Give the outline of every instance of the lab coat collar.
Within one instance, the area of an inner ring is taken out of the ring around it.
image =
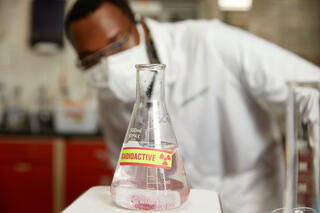
[[[179,70],[174,70],[172,58],[168,56],[172,55],[172,51],[174,51],[174,47],[173,40],[170,36],[171,34],[170,29],[170,25],[167,25],[148,18],[145,19],[145,20],[149,30],[155,46],[155,49],[159,57],[160,61],[160,63],[166,64],[166,74],[165,76],[166,80],[165,80],[168,85],[172,84],[176,82],[178,78],[179,73],[177,71]]]

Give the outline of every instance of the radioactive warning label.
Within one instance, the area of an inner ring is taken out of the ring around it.
[[[132,165],[139,166],[154,167],[158,168],[171,169],[172,163],[172,152],[165,150],[149,148],[137,147],[124,147],[121,154],[120,165]]]

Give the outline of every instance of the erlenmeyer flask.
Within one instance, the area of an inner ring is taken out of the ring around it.
[[[124,141],[122,149],[112,183],[111,188],[111,194],[114,201],[117,205],[130,209],[149,210],[164,210],[178,207],[187,200],[190,190],[185,171],[173,128],[165,105],[164,90],[164,73],[165,65],[161,64],[146,64],[144,65],[136,65],[137,71],[137,95],[131,118]]]

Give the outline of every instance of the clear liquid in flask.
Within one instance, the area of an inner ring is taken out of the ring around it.
[[[170,170],[158,168],[139,166],[133,166],[129,165],[120,167],[115,174],[112,186],[111,193],[116,204],[129,209],[148,210],[162,210],[176,208],[186,201],[189,195],[190,190],[187,181],[185,171],[183,167],[181,156],[179,152],[177,144],[170,144],[162,143],[162,149],[167,151],[172,152],[172,166]]]

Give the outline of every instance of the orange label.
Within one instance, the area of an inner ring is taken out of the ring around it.
[[[172,152],[167,151],[165,150],[149,148],[137,147],[126,147],[122,149],[122,150],[120,162],[120,165],[129,165],[142,166],[151,167],[162,168],[170,170],[172,165]]]

